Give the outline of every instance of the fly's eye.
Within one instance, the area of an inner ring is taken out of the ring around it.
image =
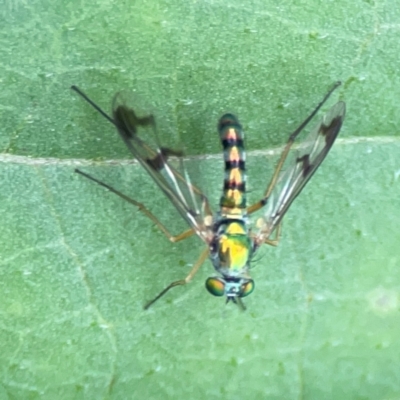
[[[252,293],[255,287],[254,281],[251,278],[250,280],[243,284],[241,288],[240,297],[245,297]]]
[[[206,280],[205,285],[208,292],[215,296],[222,297],[225,293],[225,282],[218,278],[212,277],[211,277]]]

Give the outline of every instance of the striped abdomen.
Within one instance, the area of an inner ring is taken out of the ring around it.
[[[223,148],[224,159],[225,163],[225,172],[223,192],[220,202],[221,208],[240,209],[246,209],[245,184],[246,179],[245,166],[245,153],[243,140],[244,136],[241,125],[236,117],[231,114],[225,114],[220,119],[218,125],[218,129]]]

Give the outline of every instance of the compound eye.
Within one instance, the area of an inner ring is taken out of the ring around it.
[[[250,280],[246,282],[242,285],[241,290],[239,297],[245,297],[252,293],[255,287],[254,281],[251,278]]]
[[[214,277],[211,277],[206,280],[205,285],[208,292],[215,296],[222,297],[225,293],[225,282],[222,280],[218,278]]]

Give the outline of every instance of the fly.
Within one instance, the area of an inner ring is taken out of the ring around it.
[[[161,297],[174,287],[184,285],[191,281],[206,259],[210,259],[218,276],[209,277],[205,283],[207,291],[217,297],[226,297],[226,302],[232,302],[245,309],[242,299],[253,292],[255,284],[250,275],[250,263],[255,253],[262,244],[277,246],[280,239],[282,219],[292,203],[326,157],[340,131],[345,115],[345,103],[340,101],[335,104],[311,132],[308,137],[293,149],[296,138],[316,114],[334,91],[341,83],[337,81],[302,124],[291,134],[283,150],[267,188],[260,200],[248,207],[246,197],[246,179],[244,137],[243,129],[237,117],[229,113],[222,116],[218,123],[218,131],[223,150],[225,166],[225,174],[222,194],[217,212],[213,213],[208,200],[201,190],[191,183],[190,178],[182,164],[183,152],[160,146],[152,146],[137,134],[141,128],[150,128],[157,138],[155,118],[151,114],[140,118],[134,110],[126,105],[118,93],[114,98],[111,117],[75,86],[70,87],[76,92],[117,128],[118,133],[130,151],[174,206],[190,228],[175,236],[142,204],[79,169],[74,171],[104,187],[135,206],[153,222],[171,242],[177,242],[195,234],[205,243],[206,247],[186,277],[171,283],[143,307],[147,309]],[[261,209],[265,210],[256,223],[254,231],[250,229],[249,215]],[[175,168],[168,159],[170,156],[179,157],[181,168]]]

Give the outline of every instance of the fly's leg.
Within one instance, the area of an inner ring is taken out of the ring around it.
[[[268,238],[264,240],[264,243],[275,247],[278,246],[278,245],[280,241],[282,228],[282,223],[279,223],[277,226],[276,230],[275,239],[268,239]]]
[[[186,278],[181,280],[175,281],[170,284],[165,288],[153,299],[145,304],[144,309],[146,310],[160,298],[165,294],[171,289],[177,286],[185,285],[186,284],[190,282],[194,276],[198,271],[208,256],[209,250],[207,247],[206,249],[204,249],[199,258],[192,268],[188,275],[187,274]]]
[[[240,297],[236,297],[234,301],[237,304],[241,311],[245,311],[246,310],[246,306],[244,304],[241,298]]]
[[[274,239],[270,239],[268,238],[263,240],[261,243],[264,243],[275,247],[278,246],[278,245],[280,241],[282,228],[282,222],[281,222],[277,225],[276,230],[275,237]],[[256,238],[256,235],[252,234],[251,236],[253,240],[254,239]],[[261,217],[260,220],[262,221]]]
[[[113,193],[135,206],[153,222],[163,233],[171,242],[177,242],[185,239],[193,235],[195,230],[189,229],[177,235],[172,235],[166,227],[141,203],[136,201],[117,190],[105,183],[78,169],[75,169],[75,172],[83,176],[104,187]]]
[[[294,142],[296,138],[299,134],[304,128],[312,119],[317,113],[332,93],[342,82],[336,82],[322,100],[305,120],[290,136],[286,144],[276,167],[274,173],[262,199],[256,203],[247,208],[248,215],[262,208],[267,202],[269,197],[277,182],[283,166],[285,161]]]

